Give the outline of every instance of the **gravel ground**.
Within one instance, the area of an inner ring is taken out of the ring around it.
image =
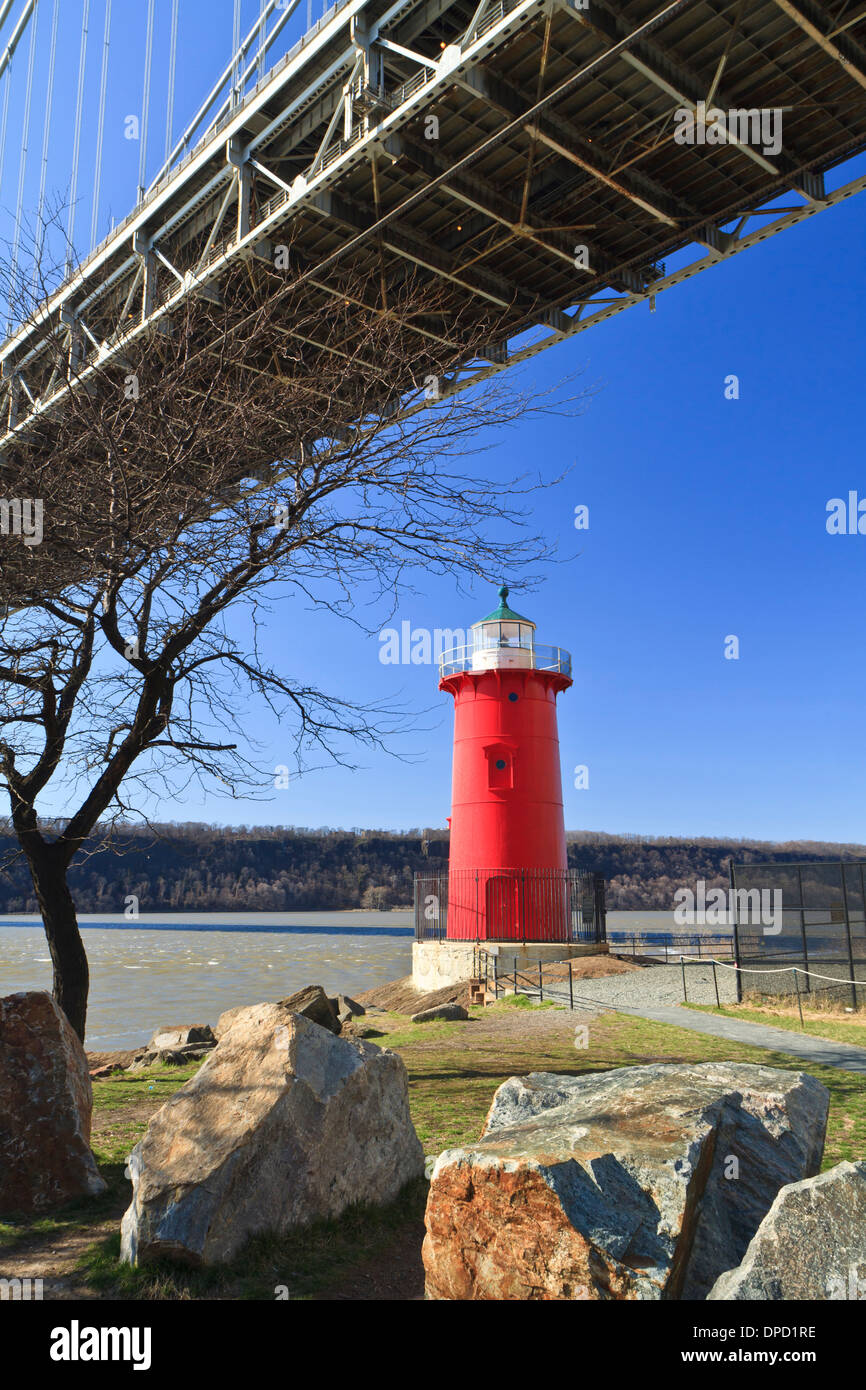
[[[575,1006],[596,1003],[608,1008],[630,1005],[637,1008],[666,1007],[683,1003],[682,971],[679,965],[660,965],[634,973],[574,982]],[[686,978],[689,1003],[716,1004],[712,967],[708,965],[686,965]],[[719,999],[722,1004],[736,1002],[735,976],[733,971],[717,967]],[[551,987],[548,997],[568,1000],[567,989],[563,995],[560,987]]]

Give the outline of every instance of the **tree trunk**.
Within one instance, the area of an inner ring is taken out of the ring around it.
[[[75,905],[66,880],[67,867],[59,855],[53,853],[50,845],[35,852],[32,848],[26,854],[46,934],[53,967],[53,995],[80,1040],[84,1043],[89,984],[89,967],[78,925]]]

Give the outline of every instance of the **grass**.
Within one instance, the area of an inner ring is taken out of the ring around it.
[[[702,1012],[759,1023],[828,1040],[866,1046],[866,1023],[843,1017],[830,1017],[824,1013],[810,1013],[804,1010],[804,1020],[801,1024],[797,1009],[789,1010],[771,1006],[720,1006],[689,1004],[686,1007]]]
[[[410,1024],[404,1014],[375,1015],[376,1042],[399,1051],[407,1067],[412,1118],[426,1155],[478,1141],[495,1089],[508,1077],[538,1070],[576,1075],[653,1062],[745,1061],[796,1071],[807,1069],[799,1058],[630,1016],[609,1013],[589,1022],[589,1047],[576,1048],[571,1014],[555,1005],[536,1020],[545,1008],[520,996],[507,998],[490,1007],[470,1009],[470,1022],[429,1022],[422,1027]],[[103,1296],[136,1299],[274,1299],[277,1287],[286,1286],[291,1299],[314,1298],[339,1288],[354,1271],[361,1281],[372,1261],[388,1261],[400,1242],[417,1252],[427,1184],[419,1179],[388,1209],[354,1208],[335,1221],[317,1223],[286,1236],[257,1237],[231,1265],[215,1270],[194,1270],[166,1263],[133,1270],[119,1262],[119,1235],[92,1244],[78,1263],[83,1280]],[[131,1075],[126,1073],[94,1082],[94,1151],[110,1190],[101,1198],[73,1205],[49,1217],[0,1224],[0,1244],[9,1247],[48,1236],[55,1245],[66,1232],[82,1232],[119,1217],[131,1191],[124,1173],[126,1157],[155,1109],[196,1071],[197,1063],[180,1068],[156,1067]],[[831,1103],[823,1168],[866,1154],[866,1088],[858,1074],[810,1064],[807,1070],[829,1088]],[[841,1024],[848,1038],[857,1025]]]
[[[279,1296],[302,1301],[333,1288],[336,1278],[344,1277],[363,1264],[385,1254],[395,1239],[410,1225],[421,1226],[427,1194],[427,1181],[419,1179],[407,1185],[395,1203],[385,1209],[359,1205],[346,1210],[338,1220],[320,1221],[284,1236],[266,1235],[253,1238],[236,1261],[219,1267],[190,1269],[165,1261],[137,1268],[119,1262],[120,1238],[119,1233],[86,1251],[78,1265],[91,1287],[114,1298],[137,1300],[171,1299],[175,1300],[216,1299],[273,1300]]]

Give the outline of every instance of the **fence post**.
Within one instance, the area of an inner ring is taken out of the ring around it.
[[[803,1015],[802,1010],[801,995],[799,986],[798,973],[796,969],[792,969],[794,976],[798,1007],[801,1024],[803,1026]]]
[[[713,958],[712,964],[715,993],[717,1007],[720,1007],[720,1002],[718,988],[716,963]]]
[[[687,1002],[686,976],[685,967],[685,958],[681,955],[681,962],[682,978],[684,998],[684,1002]]]
[[[848,900],[844,861],[840,861],[840,868],[844,910],[849,965],[851,976],[852,1005],[856,1011],[857,1003],[856,979],[852,945],[850,915]]]
[[[514,987],[514,993],[516,997],[518,990],[517,965],[517,958],[515,955],[513,959]]]
[[[570,1009],[572,1012],[574,1008],[573,983],[573,971],[572,962],[569,961],[568,969],[569,971],[569,987]]]
[[[805,925],[805,906],[804,902],[801,866],[797,865],[800,910],[799,910],[804,969],[806,973],[806,992],[811,992],[809,969],[808,949]]]
[[[733,942],[735,966],[736,992],[736,1001],[739,1005],[742,1001],[742,990],[740,969],[741,965],[738,930],[738,900],[736,896],[735,874],[733,858],[729,861],[729,873],[731,889],[731,901],[733,905]]]
[[[493,980],[495,1001],[498,1001],[498,980],[497,957],[493,956],[492,962],[493,966]]]
[[[541,960],[539,958],[538,965],[539,991],[539,1002],[543,1002],[543,969]]]

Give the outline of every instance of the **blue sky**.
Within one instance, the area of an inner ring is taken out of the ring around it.
[[[577,370],[597,392],[581,419],[525,422],[477,462],[495,486],[528,469],[571,475],[534,502],[534,525],[559,546],[563,557],[533,594],[512,585],[512,604],[537,621],[539,640],[567,646],[575,656],[575,685],[559,699],[566,826],[571,829],[866,841],[866,655],[863,623],[866,536],[828,536],[825,504],[854,490],[866,499],[862,415],[865,358],[862,298],[866,197],[856,197],[661,296],[654,314],[634,308],[528,364],[524,379],[542,388]],[[274,664],[328,690],[364,700],[393,699],[417,710],[425,730],[397,744],[412,762],[360,751],[361,770],[316,771],[258,802],[200,797],[149,809],[162,819],[400,828],[443,825],[449,812],[451,700],[437,691],[433,667],[382,665],[378,645],[347,625],[278,598],[266,640]],[[133,28],[117,51],[129,66],[109,100],[103,203],[120,217],[128,210],[138,171],[119,127],[143,49]],[[178,108],[204,94],[232,38],[230,6],[182,0],[182,23],[197,19],[201,41],[184,47]],[[450,582],[419,577],[420,596],[402,603],[396,617],[420,628],[465,627],[492,607],[500,577],[466,601]],[[291,741],[252,703],[247,722],[274,765],[287,761]],[[9,155],[0,202],[14,201],[15,160]],[[590,507],[590,530],[577,533],[571,523],[576,503]],[[864,171],[860,160],[829,177],[831,187]],[[725,660],[723,643],[731,633],[740,640],[739,660]],[[724,399],[724,379],[739,376],[740,399]],[[589,789],[574,789],[573,768],[589,767]],[[118,14],[139,17],[146,6],[118,0]],[[244,7],[245,24],[259,11],[256,0]],[[73,89],[77,54],[65,67]],[[156,155],[162,149],[162,127],[151,139]],[[93,23],[101,32],[102,0]]]

